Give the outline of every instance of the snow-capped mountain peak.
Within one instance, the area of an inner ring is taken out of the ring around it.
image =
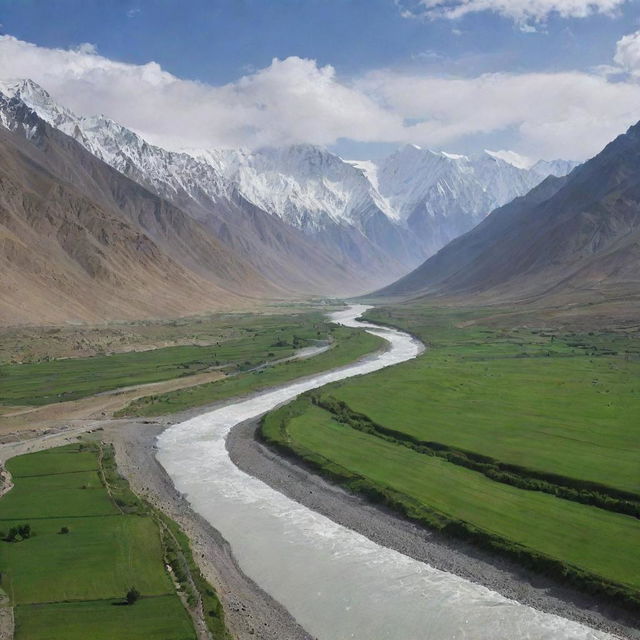
[[[385,244],[391,237],[406,263],[417,263],[458,235],[467,231],[492,210],[525,193],[550,174],[561,175],[571,170],[576,163],[561,161],[531,163],[529,159],[510,151],[484,151],[470,156],[432,150],[409,143],[382,160],[348,161],[322,147],[306,144],[256,149],[212,149],[172,152],[150,144],[135,132],[104,116],[79,116],[58,103],[41,87],[30,80],[0,82],[0,91],[23,102],[48,123],[72,137],[96,156],[131,178],[180,205],[189,200],[198,204],[192,209],[204,217],[212,206],[231,211],[234,199],[238,197],[310,235],[323,233],[339,246],[352,246],[353,238],[391,252],[392,260],[398,257]]]
[[[494,151],[485,149],[484,151],[487,155],[505,162],[519,169],[528,170],[535,164],[535,161],[528,157],[509,150],[502,150]]]

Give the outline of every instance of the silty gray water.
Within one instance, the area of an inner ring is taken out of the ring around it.
[[[603,640],[612,636],[551,614],[545,614],[450,573],[444,572],[377,544],[290,499],[235,467],[225,447],[225,438],[233,426],[261,414],[309,389],[412,359],[423,350],[423,346],[408,334],[355,320],[367,307],[357,305],[331,315],[333,321],[348,326],[362,326],[390,342],[388,350],[336,371],[325,373],[241,400],[170,427],[158,439],[158,459],[170,475],[177,489],[186,495],[193,509],[206,518],[227,539],[242,570],[269,594],[282,604],[311,635],[321,640],[455,640]]]

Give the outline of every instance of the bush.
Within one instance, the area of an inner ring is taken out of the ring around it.
[[[125,598],[128,605],[132,605],[140,599],[141,595],[139,591],[134,587],[131,587],[126,594]]]
[[[11,527],[7,535],[2,538],[8,542],[16,542],[20,540],[25,540],[31,537],[33,534],[30,524],[22,524],[22,525]]]
[[[68,527],[64,526],[60,528],[59,534],[68,534],[70,531]]]
[[[18,526],[18,532],[22,539],[27,539],[31,537],[32,533],[31,527],[28,523],[23,525]]]

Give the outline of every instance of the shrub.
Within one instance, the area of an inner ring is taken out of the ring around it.
[[[16,542],[20,540],[25,540],[29,538],[34,534],[29,524],[22,524],[22,525],[11,527],[7,535],[2,538],[8,542]]]
[[[131,587],[126,594],[125,598],[128,605],[132,605],[140,599],[141,595],[139,591],[134,587]]]

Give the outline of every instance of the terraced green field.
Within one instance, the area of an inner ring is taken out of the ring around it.
[[[15,608],[16,640],[29,640],[89,638],[99,640],[112,638],[174,640],[190,640],[196,637],[190,618],[176,594],[174,586],[165,568],[165,554],[158,525],[149,512],[141,510],[139,501],[129,492],[125,482],[116,475],[113,467],[101,467],[97,445],[73,445],[14,458],[6,464],[13,477],[14,486],[0,501],[0,565],[2,573],[1,585]],[[123,605],[124,595],[133,585],[144,597],[132,607]],[[32,535],[24,539],[19,536],[12,541],[7,540],[11,528],[30,524]],[[103,473],[112,488],[110,495],[101,479]]]
[[[640,484],[640,341],[637,335],[604,332],[570,333],[565,331],[518,327],[507,329],[483,324],[483,311],[457,312],[412,307],[370,311],[369,318],[400,326],[420,336],[430,349],[415,361],[331,385],[266,416],[261,430],[267,440],[300,456],[348,488],[384,502],[424,524],[507,553],[529,565],[588,588],[640,603],[640,561],[633,552],[640,535]]]
[[[405,326],[419,335],[430,345],[428,353],[414,361],[333,387],[331,394],[357,412],[363,412],[375,422],[403,431],[423,440],[438,442],[486,455],[507,463],[602,484],[640,494],[640,373],[640,338],[614,334],[574,335],[526,330],[507,331],[447,325],[435,316],[418,325],[407,322]],[[384,388],[385,394],[371,392],[377,388]]]
[[[139,640],[143,638],[147,640],[193,640],[194,634],[190,621],[184,617],[184,611],[178,599],[173,596],[162,596],[153,598],[146,598],[136,603],[135,620],[132,625],[132,609],[121,605],[120,600],[88,602],[58,603],[41,605],[21,605],[16,608],[16,638],[23,638],[43,640],[88,640]]]
[[[640,493],[640,474],[638,470],[638,453],[640,446],[640,363],[619,361],[611,357],[592,358],[587,356],[534,358],[503,357],[499,359],[470,361],[466,355],[459,356],[434,351],[428,356],[394,370],[393,375],[383,372],[372,374],[369,378],[354,381],[332,391],[333,396],[345,402],[355,411],[365,413],[374,421],[398,429],[423,440],[443,443],[533,469],[609,485],[628,491]],[[373,394],[371,390],[384,386],[385,394]]]

